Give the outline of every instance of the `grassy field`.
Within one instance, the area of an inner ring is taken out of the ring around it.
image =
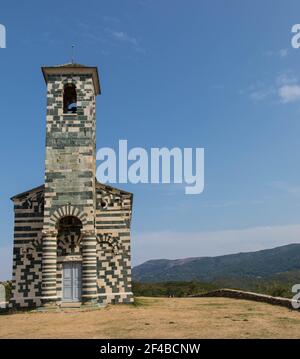
[[[0,338],[135,338],[300,338],[300,312],[292,311],[288,309],[267,304],[226,298],[154,298],[138,297],[135,305],[110,305],[105,308],[90,310],[69,309],[62,312],[29,312],[6,315],[0,315]]]

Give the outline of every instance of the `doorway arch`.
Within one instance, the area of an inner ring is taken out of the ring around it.
[[[83,227],[82,221],[78,217],[74,216],[65,216],[60,218],[56,225],[57,231],[57,256],[62,257],[70,255],[80,255],[81,253],[80,245],[82,234],[81,236],[81,231]]]

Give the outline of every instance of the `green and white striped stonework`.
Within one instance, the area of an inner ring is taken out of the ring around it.
[[[42,301],[45,303],[51,302],[57,300],[56,293],[56,287],[57,253],[57,240],[55,231],[50,231],[43,233],[42,240]]]
[[[89,231],[84,233],[84,240],[82,246],[82,299],[83,303],[89,303],[90,301],[95,302],[97,301],[97,258],[96,247],[97,241],[96,236],[94,231]]]
[[[15,217],[13,271],[13,296],[9,306],[16,308],[47,306],[59,306],[63,298],[63,263],[75,261],[80,263],[82,268],[81,283],[81,304],[129,303],[133,301],[131,281],[130,229],[133,194],[97,182],[95,175],[96,171],[96,129],[95,98],[101,92],[97,68],[73,64],[68,64],[62,66],[42,68],[47,85],[46,141],[45,184],[13,197]],[[64,86],[68,83],[75,84],[77,95],[77,114],[63,114],[63,96]],[[64,217],[72,217],[80,221],[81,227],[67,234],[59,231],[59,224]]]

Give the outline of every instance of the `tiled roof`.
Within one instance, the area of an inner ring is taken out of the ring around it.
[[[101,94],[100,81],[97,67],[95,66],[88,66],[76,63],[74,63],[70,62],[65,64],[50,66],[42,66],[42,70],[45,81],[48,82],[48,75],[53,75],[62,73],[67,74],[82,73],[86,73],[92,75],[96,95]]]

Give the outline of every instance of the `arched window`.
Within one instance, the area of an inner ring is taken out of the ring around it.
[[[77,97],[76,88],[74,84],[67,84],[64,86],[63,101],[63,105],[64,113],[69,114],[73,114],[77,112]]]

